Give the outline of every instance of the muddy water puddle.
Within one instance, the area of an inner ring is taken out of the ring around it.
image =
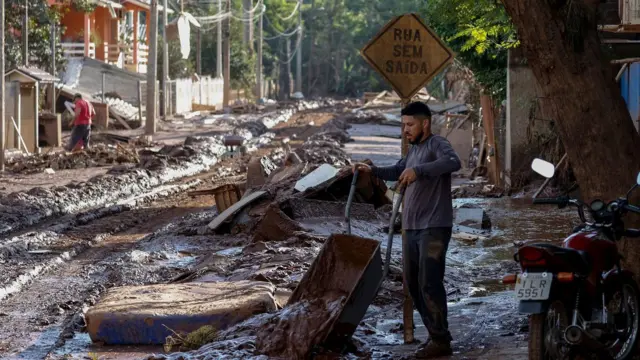
[[[554,207],[533,207],[531,200],[503,198],[499,199],[459,199],[454,201],[455,206],[473,204],[484,208],[492,222],[492,230],[486,234],[486,239],[473,242],[452,240],[447,258],[447,271],[445,282],[456,282],[462,296],[458,296],[447,286],[449,297],[449,322],[454,341],[454,359],[492,359],[497,358],[526,359],[526,318],[517,313],[517,304],[510,290],[498,281],[505,273],[516,270],[517,266],[512,256],[516,248],[515,243],[538,241],[559,243],[577,223],[577,216],[574,211],[558,209]],[[357,334],[361,335],[369,347],[374,350],[372,358],[383,359],[391,351],[393,358],[411,357],[417,345],[403,345],[402,314],[398,306],[384,308],[377,314],[369,312],[364,321],[366,327],[360,327]],[[426,341],[427,333],[417,312],[414,312],[415,338],[420,341]],[[362,333],[366,329],[373,330],[373,334]]]

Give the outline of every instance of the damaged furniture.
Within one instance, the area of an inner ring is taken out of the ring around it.
[[[236,282],[198,282],[182,284],[166,284],[139,286],[129,286],[110,289],[95,306],[88,310],[85,316],[89,335],[92,341],[115,345],[144,344],[164,344],[167,337],[176,333],[189,333],[207,325],[214,326],[219,331],[243,321],[254,315],[276,310],[273,285],[265,282],[245,281]]]

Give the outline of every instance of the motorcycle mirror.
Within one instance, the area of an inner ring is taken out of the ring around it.
[[[636,182],[636,184],[630,189],[626,195],[626,197],[628,200],[633,191],[637,189],[640,185],[640,171],[637,175]]]
[[[534,159],[531,166],[532,170],[546,178],[551,178],[554,176],[555,172],[555,166],[551,163],[541,159],[537,158],[535,159]]]

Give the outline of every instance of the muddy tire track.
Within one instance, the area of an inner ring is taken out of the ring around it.
[[[76,257],[37,278],[24,290],[0,303],[0,359],[42,359],[84,325],[83,311],[89,306],[93,305],[103,291],[110,287],[128,283],[152,283],[166,280],[176,275],[177,270],[165,268],[150,275],[144,271],[123,271],[124,267],[133,263],[129,253],[141,240],[174,220],[193,213],[204,211],[215,204],[212,196],[191,198],[185,193],[179,193],[132,212],[128,211],[100,219],[86,225],[77,227],[67,232],[64,236],[71,242],[85,244]]]

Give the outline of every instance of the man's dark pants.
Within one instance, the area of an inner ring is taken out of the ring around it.
[[[91,131],[91,125],[74,125],[73,129],[72,129],[70,142],[67,149],[69,151],[73,150],[73,149],[80,140],[82,140],[85,149],[89,148],[89,144]]]
[[[404,252],[405,256],[404,263],[404,273],[410,294],[417,309],[420,314],[432,340],[440,342],[448,342],[452,340],[448,328],[446,292],[443,284],[446,255],[453,228],[447,227],[441,228],[431,228],[420,230],[405,230],[406,242]]]

